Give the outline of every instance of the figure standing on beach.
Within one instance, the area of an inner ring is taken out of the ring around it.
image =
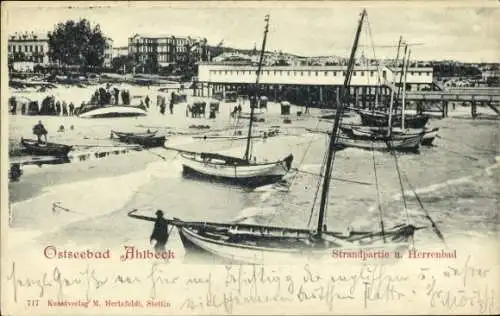
[[[69,107],[69,116],[73,116],[74,115],[74,111],[75,107],[73,103],[74,102],[70,102]]]
[[[61,112],[61,105],[60,101],[57,101],[55,104],[55,115],[59,116]]]
[[[62,106],[62,115],[64,116],[68,116],[68,107],[65,101],[63,101]]]
[[[174,100],[175,96],[173,92],[172,95],[172,96],[170,100],[169,106],[170,114],[173,114],[174,102]]]
[[[47,142],[47,136],[48,132],[47,131],[42,123],[41,119],[33,128],[33,135],[34,133],[37,137],[37,140],[40,145],[42,142],[41,136],[43,135],[45,138],[45,142]]]
[[[152,234],[151,233],[150,241],[155,240],[156,242],[154,247],[156,252],[165,252],[165,246],[168,240],[169,236],[168,226],[168,222],[163,216],[163,211],[157,210],[155,214],[157,216]]]
[[[13,96],[9,98],[9,102],[11,113],[11,114],[15,115],[17,111],[17,101],[15,97]]]
[[[146,108],[149,108],[149,104],[150,102],[149,96],[146,96],[145,100]]]
[[[114,97],[115,105],[118,105],[119,103],[119,94],[120,92],[118,88],[114,87],[113,89]]]
[[[165,105],[165,100],[164,97],[161,101],[160,106],[160,112],[163,116],[165,114],[166,104]]]
[[[108,89],[105,93],[105,103],[102,105],[110,105],[112,104],[111,97],[112,99],[112,95],[110,91]]]

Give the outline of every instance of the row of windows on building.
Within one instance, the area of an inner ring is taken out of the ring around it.
[[[8,45],[8,52],[39,52],[43,53],[44,51],[44,46],[42,45]]]
[[[19,57],[13,56],[11,57],[14,62],[23,61],[38,63],[44,63],[45,61],[43,56],[31,56]]]
[[[150,45],[154,44],[165,45],[169,44],[182,45],[188,44],[190,41],[192,44],[193,40],[189,41],[185,39],[173,39],[169,38],[151,39],[145,38],[139,39],[141,38],[132,39],[129,41],[135,44]]]
[[[271,75],[271,73],[276,76],[276,75],[283,76],[281,75],[294,76],[303,76],[306,74],[311,77],[314,72],[314,76],[319,76],[320,73],[324,73],[324,76],[330,76],[328,75],[336,76],[342,73],[342,77],[346,75],[346,71],[326,71],[322,72],[318,71],[296,71],[298,70],[290,71],[281,70],[267,71],[261,71],[260,75]],[[247,74],[249,75],[257,73],[253,70],[210,70],[210,73],[217,75],[243,75]],[[353,71],[353,76],[368,76],[373,77],[376,75],[376,71]],[[431,76],[431,72],[415,72],[409,71],[408,73],[411,75],[423,76],[421,75]],[[386,77],[386,71],[381,71],[384,78]]]
[[[157,52],[162,53],[171,52],[172,50],[167,46],[158,46],[156,50],[155,50],[151,47],[139,46],[132,50],[132,51],[144,53],[150,53]],[[181,53],[187,52],[187,48],[185,47],[176,47],[175,51]]]

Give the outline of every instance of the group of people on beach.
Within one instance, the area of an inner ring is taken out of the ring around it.
[[[166,97],[162,95],[158,95],[157,98],[157,105],[161,114],[164,115],[166,110]],[[175,92],[173,92],[172,91],[171,96],[169,103],[169,108],[170,114],[173,114],[174,112],[175,96]]]
[[[119,89],[115,87],[111,88],[111,84],[107,83],[106,88],[102,87],[96,89],[89,102],[92,105],[102,106],[107,105],[118,105],[120,100],[121,95],[122,105],[130,105],[130,92],[124,89],[120,91]]]
[[[68,105],[65,100],[61,102],[58,100],[56,101],[54,96],[48,96],[42,100],[41,108],[39,110],[39,115],[45,115],[68,116],[74,116],[75,105],[71,101]]]
[[[12,115],[16,115],[19,103],[21,103],[21,114],[26,115],[42,115],[65,116],[71,116],[75,115],[75,106],[73,102],[69,102],[69,104],[65,101],[56,100],[52,94],[51,96],[46,96],[42,101],[40,107],[38,101],[20,102],[13,96],[9,98],[10,111]]]

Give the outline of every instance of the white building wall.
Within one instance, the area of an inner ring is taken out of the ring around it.
[[[29,38],[25,39],[21,39],[17,38],[13,40],[9,39],[8,44],[8,53],[9,57],[14,57],[15,53],[21,53],[25,56],[23,61],[28,61],[40,64],[49,64],[48,50],[49,51],[48,39],[31,39]],[[37,57],[34,55],[41,56],[41,59]]]
[[[346,66],[268,66],[262,68],[262,72],[260,78],[260,83],[265,84],[317,85],[343,85],[345,77]],[[202,82],[221,83],[255,83],[257,66],[243,65],[199,64],[198,73],[198,81]],[[357,66],[354,70],[351,80],[351,85],[376,85],[385,77],[390,83],[393,78],[393,74],[391,70],[387,68],[380,69],[380,75],[377,67],[367,67]],[[408,70],[407,83],[429,84],[432,83],[432,68],[413,68]],[[399,77],[397,77],[396,82],[398,82]]]

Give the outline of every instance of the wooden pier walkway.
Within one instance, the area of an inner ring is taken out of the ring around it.
[[[500,88],[495,88],[458,87],[454,88],[450,88],[439,91],[407,91],[405,95],[405,100],[423,103],[437,103],[441,105],[442,117],[448,117],[448,103],[452,102],[471,103],[471,113],[472,117],[477,117],[477,104],[484,104],[493,110],[496,114],[500,116],[500,111],[498,107],[500,103]],[[389,82],[385,81],[384,85],[391,90],[397,95],[397,87]],[[402,100],[402,93],[399,93],[399,99]],[[444,87],[436,85],[439,88],[443,89]]]

